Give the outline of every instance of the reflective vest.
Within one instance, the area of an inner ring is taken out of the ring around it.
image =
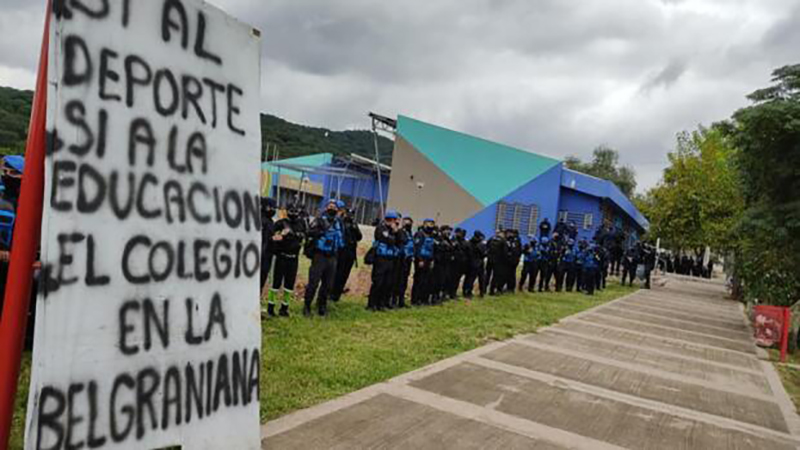
[[[583,261],[585,257],[585,255],[587,251],[578,249],[575,254],[575,264],[580,267],[583,266]]]
[[[376,253],[377,256],[387,258],[393,258],[398,256],[399,250],[396,246],[389,245],[381,241],[377,242]]]
[[[334,254],[344,246],[343,239],[343,233],[340,221],[334,221],[328,228],[323,235],[317,239],[317,250],[325,254]]]
[[[524,261],[527,262],[534,262],[539,260],[540,258],[540,253],[538,249],[538,245],[533,245],[530,250],[529,252],[525,253],[524,257]]]
[[[547,261],[551,259],[550,248],[550,244],[548,243],[546,244],[539,244],[538,249],[538,259],[543,261]]]
[[[426,236],[419,241],[418,243],[416,251],[416,257],[426,260],[431,260],[434,256],[434,238],[430,236]]]
[[[598,261],[594,252],[590,250],[588,250],[584,253],[583,266],[586,269],[598,269]]]
[[[406,240],[406,241],[403,248],[403,256],[406,258],[413,258],[414,256],[414,239],[410,238]]]
[[[574,249],[570,248],[567,248],[567,249],[562,257],[562,261],[566,263],[574,263],[576,259],[576,255]]]

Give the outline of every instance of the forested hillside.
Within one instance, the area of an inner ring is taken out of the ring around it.
[[[30,107],[32,99],[33,91],[23,91],[0,86],[0,154],[9,154],[22,153],[24,149],[30,112]]]
[[[343,155],[354,153],[373,159],[375,154],[373,135],[371,131],[360,130],[334,131],[295,124],[269,114],[261,114],[262,141],[265,151],[268,143],[270,147],[270,154],[274,156],[274,150],[273,146],[277,145],[279,159],[324,152]],[[379,142],[381,162],[390,164],[393,145],[391,140],[381,136]]]
[[[310,127],[292,123],[272,115],[261,114],[262,140],[262,154],[266,155],[266,147],[270,145],[270,155],[274,156],[274,146],[277,146],[278,154],[281,159],[292,157],[325,152],[342,155],[354,153],[370,158],[374,158],[374,144],[372,132],[363,130],[333,131],[327,129]],[[32,92],[0,86],[0,154],[22,154],[24,150],[32,96]],[[379,142],[382,163],[390,163],[393,144],[391,140],[381,136]],[[365,115],[365,125],[367,120]]]

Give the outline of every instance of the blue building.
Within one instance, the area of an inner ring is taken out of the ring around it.
[[[322,153],[299,157],[270,161],[262,164],[262,195],[276,199],[280,207],[284,208],[294,203],[300,204],[310,213],[314,214],[331,199],[344,200],[355,212],[356,220],[360,223],[370,223],[380,215],[381,205],[385,205],[388,194],[391,167],[383,164],[378,165],[374,161],[356,154],[345,156]]]
[[[545,217],[555,226],[558,221],[574,221],[578,228],[580,237],[591,239],[600,227],[609,226],[626,232],[631,239],[637,239],[649,226],[648,221],[613,183],[567,169],[562,161],[443,128],[400,115],[397,123],[388,206],[418,219],[430,217],[440,222],[464,228],[469,232],[480,230],[490,237],[498,229],[516,229],[524,237],[538,234],[538,226]]]

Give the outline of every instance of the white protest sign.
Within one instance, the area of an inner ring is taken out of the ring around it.
[[[55,0],[50,35],[45,198],[41,254],[43,266],[37,309],[32,377],[26,431],[27,449],[151,449],[179,445],[184,449],[260,449],[259,423],[260,319],[259,295],[260,219],[258,200],[260,171],[259,76],[260,39],[257,32],[206,3],[193,0]]]

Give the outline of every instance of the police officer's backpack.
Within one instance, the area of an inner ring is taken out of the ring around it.
[[[305,241],[303,248],[303,255],[310,259],[313,259],[315,251],[316,246],[317,238],[312,239],[310,238]]]
[[[373,245],[367,252],[365,255],[364,260],[364,264],[369,265],[373,265],[375,261],[376,257],[376,246]]]

